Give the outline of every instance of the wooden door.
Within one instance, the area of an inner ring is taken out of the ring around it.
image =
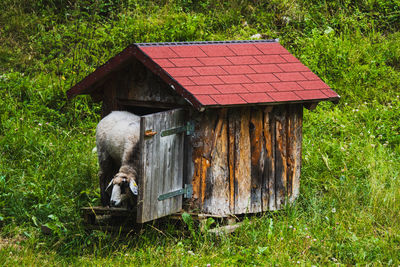
[[[181,109],[172,110],[141,116],[140,148],[140,164],[141,172],[139,175],[139,187],[138,204],[137,223],[143,223],[152,220],[180,211],[182,207],[182,195],[167,198],[163,200],[159,200],[160,196],[179,190],[183,188],[184,140],[185,131],[180,128],[185,126],[185,110]],[[173,129],[168,132],[165,131]]]

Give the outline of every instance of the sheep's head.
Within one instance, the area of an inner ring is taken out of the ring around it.
[[[138,187],[133,176],[134,175],[128,175],[124,173],[119,172],[115,176],[111,181],[107,187],[106,192],[110,193],[111,190],[110,206],[116,207],[121,206],[123,202],[129,198],[130,194],[130,192],[137,196],[138,192]]]

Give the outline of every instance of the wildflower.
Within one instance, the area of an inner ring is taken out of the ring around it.
[[[334,208],[332,208],[332,213],[335,213],[336,211],[336,209]]]
[[[313,240],[314,242],[318,240],[314,238]]]
[[[283,237],[281,237],[280,240],[283,240]]]
[[[262,37],[262,35],[258,33],[253,35],[249,38],[254,39],[261,39]]]
[[[289,228],[293,228],[292,224],[291,226],[290,224]]]
[[[305,237],[308,239],[312,238],[308,235]]]
[[[188,254],[194,256],[196,254],[192,251],[190,250],[189,249]]]
[[[306,232],[308,229],[306,226],[305,228]]]
[[[211,267],[211,264],[208,264],[205,266],[210,267]]]
[[[38,123],[38,126],[42,126],[42,124],[40,123]]]

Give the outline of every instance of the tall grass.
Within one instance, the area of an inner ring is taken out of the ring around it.
[[[400,4],[396,1],[304,1],[298,0],[276,1],[193,1],[189,0],[157,1],[128,0],[122,1],[58,1],[3,0],[0,6],[0,95],[0,265],[51,265],[109,265],[113,264],[160,265],[212,265],[321,264],[399,264],[400,234],[400,186],[399,182],[400,158],[400,36],[398,32],[400,23]],[[78,97],[71,101],[66,100],[65,91],[131,42],[249,39],[254,33],[262,33],[268,38],[276,38],[341,95],[341,102],[337,105],[322,103],[312,112],[306,111],[304,121],[303,160],[300,197],[297,202],[281,211],[245,218],[245,225],[232,235],[218,237],[205,233],[189,218],[184,219],[188,227],[159,222],[144,226],[140,233],[128,236],[84,230],[79,208],[99,203],[96,156],[90,152],[94,146],[94,129],[99,119],[100,105],[85,97]],[[40,230],[43,224],[52,230],[52,235],[46,236]]]

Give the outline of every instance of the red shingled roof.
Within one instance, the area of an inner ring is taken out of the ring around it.
[[[297,102],[327,100],[336,101],[340,98],[333,90],[290,53],[281,45],[273,40],[263,40],[261,41],[205,42],[177,43],[163,43],[135,44],[129,47],[98,69],[100,75],[106,75],[113,65],[119,65],[125,57],[134,56],[142,62],[197,108],[226,105],[261,104],[269,104],[279,102]],[[68,92],[70,97],[82,92],[84,88],[91,85],[89,76],[74,87],[84,83],[80,88],[73,88]],[[87,85],[84,81],[89,78]]]

